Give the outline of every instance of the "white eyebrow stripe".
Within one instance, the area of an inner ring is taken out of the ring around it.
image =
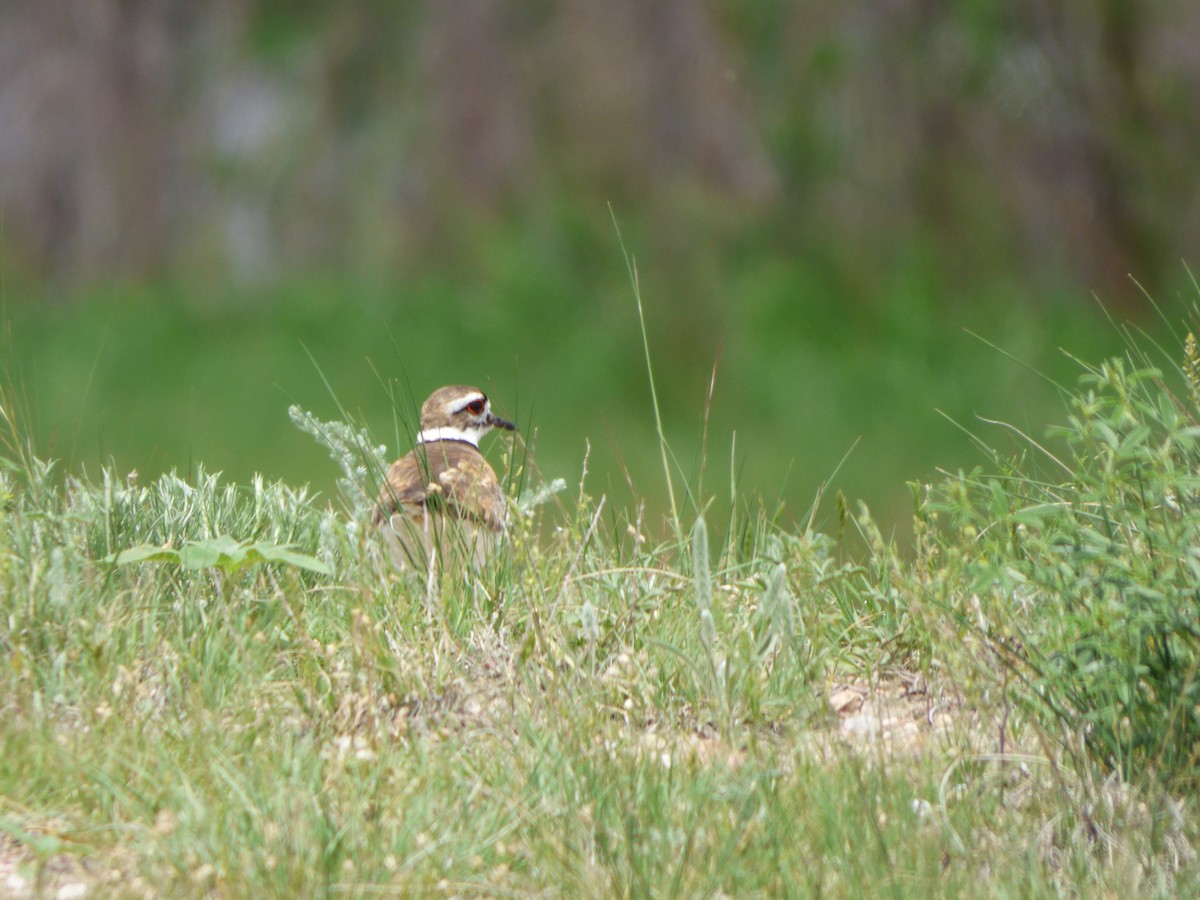
[[[416,444],[447,440],[465,442],[477,447],[481,433],[476,430],[466,430],[451,426],[441,426],[424,430],[418,434],[416,440]]]
[[[476,393],[465,397],[456,403],[452,404],[447,404],[447,411],[451,414],[455,414],[462,411],[474,402],[481,401],[487,402],[486,396],[481,393]]]

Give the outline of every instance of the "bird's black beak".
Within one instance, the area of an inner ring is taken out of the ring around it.
[[[497,428],[513,431],[517,431],[515,424],[509,421],[491,414],[489,421],[490,427]]]

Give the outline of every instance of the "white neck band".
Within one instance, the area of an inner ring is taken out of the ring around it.
[[[480,433],[475,431],[467,431],[451,426],[442,426],[434,428],[427,429],[419,433],[416,439],[417,444],[446,440],[466,442],[478,448]]]

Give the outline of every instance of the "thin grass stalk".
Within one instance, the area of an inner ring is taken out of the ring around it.
[[[677,540],[682,543],[682,529],[673,484],[668,456],[668,445],[664,433],[652,366],[639,282],[635,259],[627,252],[615,215],[610,204],[610,213],[630,278],[637,308],[657,433],[661,458],[671,511],[672,522]]]

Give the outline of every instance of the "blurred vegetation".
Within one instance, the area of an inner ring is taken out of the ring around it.
[[[148,476],[175,466],[185,473],[200,463],[243,482],[255,471],[331,492],[337,471],[286,418],[292,401],[336,416],[338,400],[396,452],[411,440],[411,410],[434,385],[460,380],[482,384],[534,440],[534,454],[542,474],[577,479],[590,441],[589,489],[622,505],[646,499],[653,514],[666,509],[653,418],[632,297],[581,331],[558,323],[569,316],[554,300],[568,283],[532,284],[521,267],[488,281],[500,299],[463,318],[445,312],[459,290],[441,278],[412,286],[398,298],[386,287],[311,279],[272,289],[273,296],[216,313],[162,287],[114,290],[63,308],[10,308],[17,366],[37,442],[52,455],[93,472],[105,460]],[[939,410],[971,429],[986,429],[973,415],[1006,418],[1035,433],[1062,407],[1044,381],[968,334],[952,319],[937,324],[893,314],[851,325],[831,318],[791,338],[783,326],[792,316],[772,303],[795,290],[818,290],[781,269],[748,286],[745,304],[722,324],[724,342],[672,349],[675,327],[667,311],[649,299],[650,335],[666,432],[687,483],[714,497],[718,511],[727,509],[732,464],[739,495],[787,503],[786,518],[799,517],[848,454],[833,486],[877,504],[885,521],[902,524],[911,509],[903,481],[934,476],[934,466],[971,466],[981,457]],[[989,315],[969,321],[992,340],[1047,372],[1073,371],[1075,364],[1052,349],[1057,337],[1079,352],[1100,349],[1116,333],[1070,334],[1074,318],[1062,313],[1040,334],[1017,316]],[[705,448],[703,414],[714,360],[718,368]],[[494,439],[484,447],[498,460],[507,442]],[[896,304],[901,313],[919,306],[919,298]],[[611,275],[613,292],[630,291]],[[363,304],[374,313],[345,314]]]
[[[336,474],[287,422],[288,402],[333,412],[325,384],[400,451],[408,438],[394,425],[387,380],[418,396],[450,380],[482,383],[501,409],[538,430],[537,459],[546,475],[577,473],[589,439],[594,490],[654,500],[661,489],[636,315],[608,205],[636,257],[667,428],[686,477],[715,487],[730,479],[731,432],[738,432],[732,477],[798,517],[860,436],[835,483],[897,523],[907,505],[896,485],[971,461],[969,444],[936,410],[973,428],[975,414],[1015,421],[1037,435],[1060,405],[1051,386],[962,332],[968,327],[1054,379],[1071,379],[1057,348],[1099,359],[1120,346],[1090,295],[1120,315],[1145,320],[1140,283],[1169,308],[1200,232],[1199,12],[1186,0],[931,5],[910,0],[877,5],[562,0],[525,4],[456,0],[426,5],[214,2],[204,5],[47,0],[0,9],[0,301],[11,330],[5,363],[28,397],[34,433],[47,452],[94,471],[102,460],[147,472],[204,463],[241,480],[255,471],[328,490]],[[704,441],[705,400],[714,365],[717,383]]]

